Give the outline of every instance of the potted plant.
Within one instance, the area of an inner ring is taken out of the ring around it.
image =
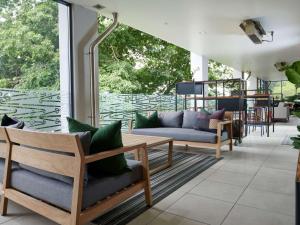
[[[300,61],[296,61],[290,65],[287,65],[282,68],[282,71],[284,71],[287,78],[291,83],[295,84],[295,85],[296,90],[300,85]],[[297,170],[296,175],[296,213],[295,211],[296,219],[296,225],[300,225],[300,153],[299,153]],[[296,136],[298,137],[291,137],[291,140],[293,140],[293,144],[294,148],[300,150],[300,135]],[[300,112],[295,110],[294,115],[300,118]],[[300,125],[298,125],[297,129],[300,133]]]

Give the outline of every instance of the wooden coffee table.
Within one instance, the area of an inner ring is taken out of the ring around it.
[[[173,145],[173,140],[172,138],[162,137],[152,136],[138,135],[123,133],[122,136],[123,143],[124,147],[139,144],[146,143],[147,147],[147,150],[152,147],[156,147],[165,144],[169,144],[168,151],[168,158],[166,163],[155,168],[151,170],[150,169],[150,174],[153,174],[172,166]],[[139,156],[138,156],[135,151],[135,159],[139,161]]]

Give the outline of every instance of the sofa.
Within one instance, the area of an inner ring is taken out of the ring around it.
[[[282,102],[280,102],[277,104],[279,105],[274,107],[274,118],[272,118],[276,121],[283,121],[287,122],[289,120],[290,112],[289,107],[284,104],[286,103]]]
[[[148,161],[146,149],[146,144],[139,144],[135,146],[121,148],[98,153],[91,155],[86,155],[84,141],[87,135],[38,132],[34,131],[26,131],[17,129],[0,127],[0,178],[3,182],[3,195],[1,201],[1,214],[6,216],[8,200],[11,200],[54,221],[59,224],[67,224],[74,225],[85,224],[94,219],[133,195],[138,192],[144,189],[147,206],[151,206],[152,202],[151,191],[149,177]],[[98,177],[92,177],[87,173],[86,168],[87,164],[129,151],[137,151],[140,156],[141,161],[126,160],[130,170],[120,175],[111,175],[103,174]]]
[[[217,128],[216,132],[203,131],[194,129],[194,127],[197,122],[197,117],[199,112],[184,110],[186,111],[172,112],[163,112],[159,113],[160,126],[153,128],[145,128],[133,129],[133,120],[129,120],[129,133],[139,135],[169,137],[174,138],[174,145],[185,145],[188,149],[188,146],[202,148],[216,149],[216,158],[221,158],[221,147],[224,145],[229,145],[230,152],[232,149],[232,113],[228,112],[225,113],[225,118],[226,120],[218,122]]]

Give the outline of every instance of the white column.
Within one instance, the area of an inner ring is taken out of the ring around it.
[[[242,79],[242,72],[235,69],[233,71],[233,78],[236,79]]]
[[[79,120],[86,123],[91,123],[90,96],[90,79],[89,56],[89,47],[91,42],[96,38],[98,31],[98,26],[97,13],[93,11],[77,5],[73,5],[73,32],[74,68],[74,117]],[[97,116],[99,113],[99,96],[98,89],[96,94],[97,98],[96,101],[98,106],[97,107]],[[96,59],[98,59],[98,54],[96,51]],[[97,67],[95,71],[98,71]],[[100,83],[97,80],[96,83]],[[97,125],[99,122],[97,119]]]
[[[58,7],[59,33],[59,46],[60,68],[60,96],[61,130],[66,131],[68,130],[66,118],[68,116],[70,116],[71,111],[70,107],[71,103],[70,99],[71,95],[70,70],[71,70],[70,65],[70,33],[68,28],[70,23],[69,18],[69,10],[67,6],[58,3]]]
[[[247,81],[247,89],[250,90],[256,90],[257,88],[257,78],[253,73]]]
[[[191,71],[193,75],[193,80],[197,81],[201,81],[208,80],[208,61],[207,57],[199,55],[196,54],[191,52],[190,54],[191,66]]]

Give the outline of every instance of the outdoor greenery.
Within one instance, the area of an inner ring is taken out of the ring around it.
[[[46,89],[59,90],[59,57],[58,34],[58,7],[56,2],[49,0],[0,0],[0,88],[37,89]],[[109,38],[99,47],[100,51],[99,57],[100,73],[100,90],[109,92],[120,93],[141,93],[150,94],[155,93],[168,94],[173,92],[176,83],[185,80],[191,80],[192,76],[190,69],[190,53],[186,50],[171,44],[147,34],[124,25],[119,25]],[[224,65],[210,60],[209,65],[209,79],[219,79],[232,77],[232,69]],[[103,17],[99,17],[99,32],[102,32],[111,21]]]

